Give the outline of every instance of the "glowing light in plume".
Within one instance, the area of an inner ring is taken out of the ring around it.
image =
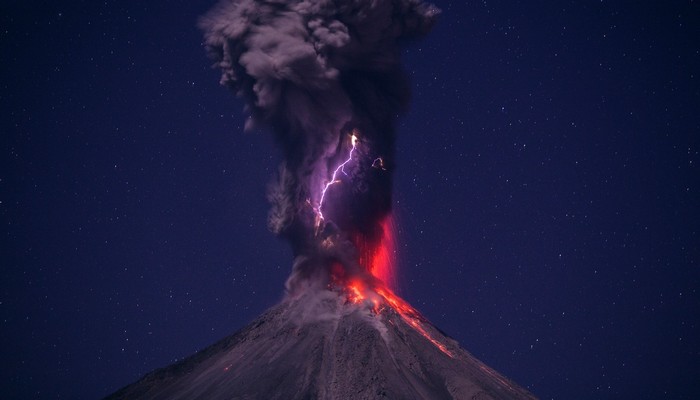
[[[352,161],[352,157],[355,150],[358,138],[354,129],[351,138],[351,149],[349,152],[348,158],[335,169],[330,180],[325,185],[322,191],[318,206],[316,209],[318,218],[317,225],[324,220],[322,209],[326,193],[330,186],[340,182],[336,175],[340,172],[347,175],[344,169],[345,165]]]
[[[370,266],[370,271],[372,275],[383,281],[390,289],[394,291],[398,289],[395,267],[395,228],[393,218],[390,214],[381,223],[383,233],[380,244],[374,250]]]
[[[382,158],[380,156],[373,161],[372,166],[373,168],[377,168],[382,170],[386,170],[386,168],[384,166],[384,162]]]
[[[359,263],[369,272],[375,277],[380,280],[390,289],[396,291],[398,288],[396,272],[395,235],[395,227],[392,215],[387,215],[381,222],[382,234],[379,243],[368,243],[362,234],[353,235],[353,241],[359,253]]]

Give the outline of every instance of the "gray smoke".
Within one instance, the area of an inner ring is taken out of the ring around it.
[[[230,0],[221,2],[199,20],[208,52],[221,72],[221,83],[245,99],[251,117],[247,126],[258,125],[270,127],[283,150],[284,160],[270,189],[269,198],[272,206],[268,223],[272,231],[290,241],[296,258],[292,277],[288,283],[290,290],[296,280],[327,274],[331,264],[340,262],[348,274],[356,274],[360,267],[351,240],[359,236],[369,243],[381,239],[381,221],[390,210],[395,117],[405,111],[409,97],[408,83],[400,64],[400,45],[404,41],[422,36],[430,30],[440,11],[432,5],[418,0]],[[315,225],[315,211],[323,186],[340,160],[347,155],[349,133],[355,129],[359,132],[358,159],[349,169],[343,185],[334,186],[324,213],[326,218],[320,229]],[[383,157],[384,169],[371,168],[374,157]]]

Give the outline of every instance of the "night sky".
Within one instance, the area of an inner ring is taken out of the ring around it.
[[[472,354],[544,399],[700,399],[700,90],[700,10],[696,1],[433,1],[444,12],[433,32],[424,40],[409,45],[404,52],[405,67],[413,82],[411,111],[399,121],[394,205],[397,224],[400,294]],[[166,366],[236,331],[283,297],[283,284],[291,269],[291,249],[267,230],[266,186],[281,159],[268,134],[243,133],[243,102],[218,84],[220,73],[210,67],[196,22],[214,1],[171,1],[167,2],[105,1],[48,2],[9,0],[0,4],[0,146],[0,216],[2,239],[0,258],[0,397],[10,399],[97,399],[157,368]]]

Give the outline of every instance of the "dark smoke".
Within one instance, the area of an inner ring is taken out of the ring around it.
[[[272,206],[269,218],[270,230],[290,241],[296,258],[287,287],[293,292],[303,285],[326,284],[332,266],[341,265],[348,276],[362,274],[355,247],[349,238],[361,236],[368,243],[379,241],[382,233],[380,223],[390,210],[396,117],[406,110],[409,97],[407,80],[400,64],[400,46],[404,41],[422,36],[430,30],[439,12],[433,5],[417,0],[228,0],[220,3],[200,20],[207,50],[222,73],[220,82],[245,99],[251,118],[247,129],[256,124],[270,127],[283,150],[284,160],[270,189],[269,198]],[[346,157],[349,150],[349,134],[356,129],[360,138],[357,154],[341,184],[334,185],[328,193],[324,205],[325,223],[316,228],[314,206],[318,205],[322,188],[336,166]],[[384,169],[371,167],[375,157],[383,157]]]

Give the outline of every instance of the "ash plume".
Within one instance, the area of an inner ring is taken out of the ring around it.
[[[340,266],[342,274],[348,276],[368,276],[358,260],[357,244],[351,239],[361,237],[364,243],[374,243],[382,238],[381,220],[390,212],[396,117],[406,110],[409,97],[408,82],[400,64],[400,45],[407,40],[420,37],[431,29],[440,10],[420,0],[227,0],[220,3],[199,20],[199,25],[204,33],[206,49],[221,72],[221,83],[243,98],[250,116],[246,129],[257,125],[271,128],[284,156],[277,176],[270,186],[269,197],[271,208],[268,222],[271,230],[291,243],[296,260],[286,288],[292,293],[310,285],[325,285],[332,270]],[[317,211],[322,190],[341,159],[348,154],[348,137],[358,131],[356,162],[344,169],[343,182],[328,191],[323,220],[319,225]],[[379,156],[382,160],[381,169],[373,163]]]

